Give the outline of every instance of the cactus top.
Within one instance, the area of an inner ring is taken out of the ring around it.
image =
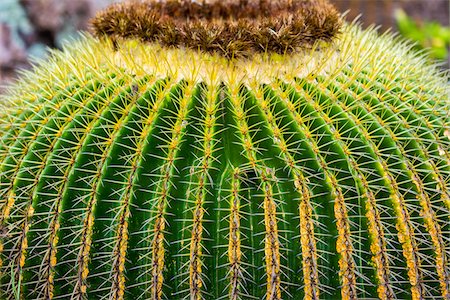
[[[184,47],[212,53],[218,53],[228,58],[239,57],[247,57],[257,52],[291,53],[300,48],[309,47],[317,40],[329,41],[337,35],[341,25],[340,16],[331,4],[323,0],[293,1],[269,1],[261,0],[217,1],[207,2],[170,0],[166,1],[147,0],[143,2],[129,2],[113,5],[96,16],[92,23],[95,32],[97,36],[107,35],[115,39],[120,38],[137,38],[144,41],[157,42],[166,46]]]

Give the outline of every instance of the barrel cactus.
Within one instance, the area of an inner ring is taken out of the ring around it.
[[[389,33],[378,35],[376,28],[362,29],[357,23],[343,23],[335,10],[323,0],[206,2],[150,1],[115,5],[93,19],[94,36],[86,33],[25,73],[2,98],[0,116],[0,219],[1,297],[5,299],[407,299],[450,299],[450,171],[449,92],[446,75],[419,53],[412,51],[413,46]]]

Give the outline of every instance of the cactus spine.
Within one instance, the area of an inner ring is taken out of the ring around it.
[[[132,40],[96,39],[87,34],[28,73],[2,98],[0,116],[0,186],[1,266],[0,289],[3,298],[18,296],[27,299],[133,299],[397,299],[450,299],[450,166],[449,89],[444,77],[420,54],[412,53],[411,46],[387,34],[379,36],[374,29],[362,30],[356,24],[346,24],[338,38],[328,45],[320,42],[287,55],[256,53],[250,58],[229,59],[223,56]]]

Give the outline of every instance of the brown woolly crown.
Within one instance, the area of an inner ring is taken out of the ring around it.
[[[186,47],[212,53],[217,53],[229,58],[236,57],[246,57],[256,52],[273,52],[281,54],[289,53],[301,48],[310,47],[316,40],[330,41],[339,32],[341,25],[340,16],[333,6],[325,0],[283,0],[279,1],[263,0],[206,1],[184,0],[168,0],[164,1],[150,0],[145,0],[140,2],[133,1],[113,5],[101,12],[93,19],[92,23],[95,34],[100,37],[106,35],[110,37],[115,41],[121,38],[135,38],[148,42],[157,42],[164,46]]]

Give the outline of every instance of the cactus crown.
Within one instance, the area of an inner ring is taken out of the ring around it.
[[[263,0],[255,1],[242,0],[238,1],[217,1],[201,3],[190,1],[167,0],[169,1],[150,1],[125,3],[113,5],[96,16],[92,23],[93,28],[97,36],[107,35],[113,38],[137,38],[143,41],[158,42],[166,46],[183,46],[189,48],[218,53],[229,58],[235,57],[250,56],[256,52],[266,52],[287,53],[292,52],[301,47],[311,46],[316,40],[330,41],[338,32],[341,24],[339,16],[335,8],[323,0],[293,1],[267,1]]]
[[[119,35],[121,26],[135,30],[148,28],[124,6],[115,6],[110,11],[125,11],[110,37],[98,39],[86,34],[28,72],[0,101],[0,299],[14,295],[27,299],[295,299],[450,299],[450,141],[448,85],[444,76],[420,54],[411,51],[412,46],[388,34],[379,36],[373,28],[364,31],[356,24],[344,24],[340,34],[330,43],[317,42],[288,53],[250,51],[252,57],[232,59],[219,52],[197,51],[197,46],[173,47],[134,35]],[[172,20],[176,29],[195,24],[184,17],[188,6],[175,6],[170,12],[180,12],[183,22]],[[213,21],[205,33],[214,32]],[[97,22],[110,22],[98,17]]]

